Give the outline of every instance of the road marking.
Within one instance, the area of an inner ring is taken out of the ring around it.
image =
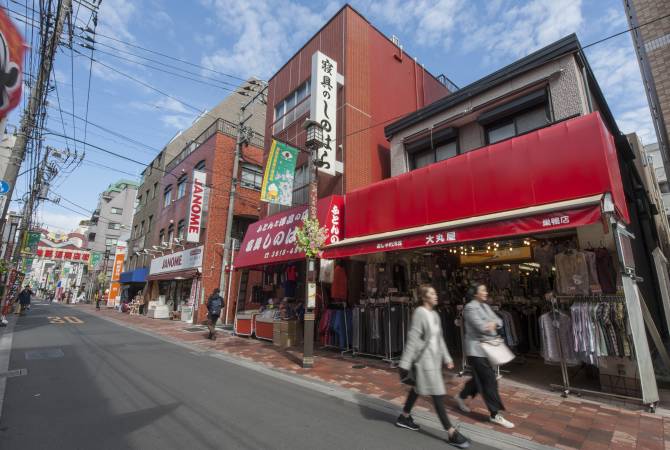
[[[51,324],[63,324],[67,323],[74,324],[82,324],[85,322],[84,321],[77,317],[73,316],[65,316],[61,318],[60,316],[48,316],[47,318]]]
[[[12,370],[2,373],[0,373],[0,378],[10,378],[27,375],[28,371],[24,368],[25,369],[18,369]]]

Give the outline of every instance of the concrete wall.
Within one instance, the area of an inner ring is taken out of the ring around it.
[[[430,128],[436,124],[451,120],[453,125],[459,129],[459,144],[461,154],[485,146],[484,128],[475,121],[480,114],[518,97],[546,86],[548,90],[554,120],[558,121],[574,115],[582,115],[588,112],[588,100],[583,81],[582,75],[574,56],[568,55],[529,72],[464,101],[439,114],[433,116],[420,123],[405,130],[391,138],[391,175],[394,176],[409,171],[408,160],[404,148],[403,139],[420,131]]]
[[[128,184],[128,187],[119,193],[111,191],[106,194],[102,194],[97,208],[100,212],[97,225],[91,225],[89,229],[89,235],[95,232],[95,241],[89,240],[89,247],[92,251],[103,252],[107,249],[105,243],[107,238],[118,239],[124,234],[128,234],[133,218],[135,200],[137,193],[137,188]],[[121,227],[119,230],[109,229],[109,222],[120,223]],[[112,213],[112,208],[121,208],[123,211],[121,215]],[[112,196],[111,200],[105,199],[106,195]],[[112,255],[115,248],[111,248]]]

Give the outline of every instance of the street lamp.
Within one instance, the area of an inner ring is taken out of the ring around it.
[[[318,183],[318,175],[317,171],[319,166],[318,153],[319,148],[324,147],[323,136],[323,128],[319,123],[313,120],[308,119],[304,122],[303,127],[306,131],[306,137],[305,146],[310,153],[309,158],[309,174],[310,178],[309,187],[309,204],[308,215],[310,219],[317,219]],[[304,342],[303,363],[303,368],[311,368],[314,364],[313,350],[314,340],[314,327],[315,315],[313,310],[314,306],[309,303],[310,294],[315,295],[316,291],[316,267],[315,259],[311,258],[307,258],[307,264],[305,290]]]

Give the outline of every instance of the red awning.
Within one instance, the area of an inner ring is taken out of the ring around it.
[[[307,206],[299,206],[265,218],[249,226],[245,235],[244,240],[234,261],[235,269],[286,262],[305,258],[305,254],[297,250],[295,244],[295,235],[297,227],[301,225],[303,218],[307,216]],[[328,229],[327,242],[332,243],[338,242],[342,235],[343,207],[344,202],[342,196],[330,196],[319,200],[317,215],[320,223]]]
[[[327,259],[334,259],[357,255],[391,251],[450,245],[459,243],[518,236],[529,235],[573,228],[598,222],[601,218],[601,208],[599,203],[580,208],[552,211],[534,215],[487,222],[469,226],[446,228],[411,234],[411,230],[401,230],[396,233],[396,237],[390,237],[374,240],[371,236],[358,239],[349,239],[333,245],[325,249],[323,257]]]
[[[609,193],[619,217],[629,223],[629,217],[619,167],[614,139],[596,112],[552,125],[548,127],[459,155],[449,159],[378,182],[346,194],[345,240],[360,237],[555,203]]]

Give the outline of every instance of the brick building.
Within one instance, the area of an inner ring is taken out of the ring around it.
[[[667,0],[624,0],[624,6],[630,27],[634,29],[631,33],[638,58],[641,74],[648,100],[664,166],[667,174],[670,170],[670,74],[670,19],[667,15],[669,6]]]

